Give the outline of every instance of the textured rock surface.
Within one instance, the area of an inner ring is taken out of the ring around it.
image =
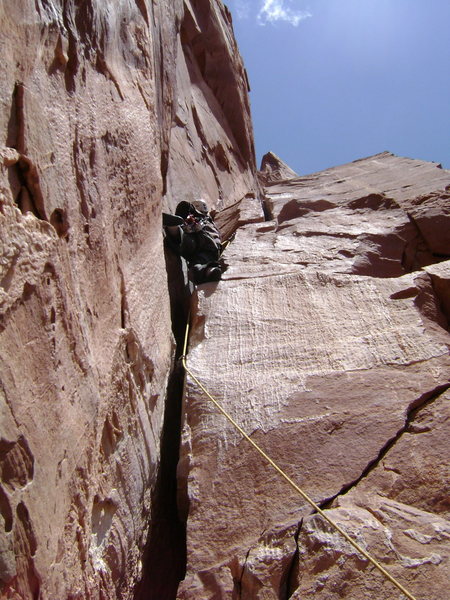
[[[448,262],[438,262],[450,254],[448,196],[450,173],[430,164],[382,153],[362,161],[268,186],[266,202],[271,221],[243,225],[225,254],[228,267],[222,282],[198,287],[188,361],[191,369],[231,415],[274,460],[418,598],[432,600],[444,597],[450,568],[448,505],[448,437],[450,369],[448,319]],[[179,590],[179,598],[367,598],[398,598],[401,594],[334,532],[294,493],[216,410],[188,377],[186,385],[182,457],[180,464],[180,508],[187,517],[188,573]]]
[[[228,12],[219,1],[93,1],[85,2],[48,0],[3,1],[0,7],[1,89],[0,272],[0,468],[3,481],[0,490],[0,578],[3,598],[129,598],[142,570],[142,556],[154,507],[152,500],[159,471],[161,431],[174,348],[161,226],[161,206],[173,206],[181,192],[198,193],[214,204],[234,204],[253,188],[254,159],[245,75],[232,34]],[[165,587],[176,587],[177,572]],[[231,192],[232,178],[239,182]],[[190,186],[184,186],[189,171]]]
[[[168,198],[172,209],[181,199],[190,200],[203,197],[211,207],[222,209],[242,199],[249,190],[255,187],[254,173],[255,169],[252,125],[250,119],[247,76],[241,61],[231,27],[231,15],[221,3],[208,0],[184,1],[185,8],[177,43],[177,96],[174,103],[174,118],[171,133],[167,182]]]
[[[163,495],[176,485],[172,471],[177,449],[175,344],[172,329],[178,330],[184,290],[179,261],[163,252],[161,209],[173,209],[179,200],[203,197],[214,210],[225,236],[240,227],[235,240],[227,249],[224,281],[199,288],[195,299],[189,363],[218,398],[279,464],[415,593],[426,600],[445,597],[449,555],[447,440],[449,416],[449,173],[429,164],[383,154],[303,178],[271,154],[261,179],[268,185],[264,204],[257,191],[246,74],[236,48],[229,13],[219,0],[131,1],[6,0],[0,5],[1,94],[0,130],[0,595],[9,599],[173,598],[183,565],[172,541],[182,542],[173,510],[174,498]],[[188,533],[188,573],[179,590],[179,598],[376,597],[390,599],[395,592],[309,510],[217,414],[188,379],[179,478],[179,505]]]
[[[267,152],[262,158],[260,169],[258,174],[264,184],[268,184],[283,180],[290,179],[298,176],[296,172],[294,171],[279,157],[272,152]]]

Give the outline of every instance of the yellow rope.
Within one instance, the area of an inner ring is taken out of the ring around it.
[[[254,441],[246,433],[225,410],[220,404],[208,391],[197,378],[188,367],[186,361],[187,346],[189,333],[189,319],[186,327],[182,359],[182,364],[186,372],[226,418],[257,451],[290,485],[307,502],[335,529],[361,554],[410,600],[416,600],[416,598],[410,593],[372,557],[356,542],[315,503]]]

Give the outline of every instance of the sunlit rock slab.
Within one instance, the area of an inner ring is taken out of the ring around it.
[[[295,178],[266,188],[269,221],[243,224],[224,254],[226,269],[221,282],[198,287],[192,308],[193,317],[188,366],[238,423],[315,501],[326,503],[348,489],[357,491],[366,479],[371,482],[384,455],[394,457],[397,446],[406,466],[413,456],[403,444],[415,415],[449,386],[448,264],[415,218],[415,207],[436,218],[436,239],[443,239],[446,253],[449,172],[430,164],[383,154],[303,178]],[[188,570],[179,590],[179,598],[247,597],[252,598],[284,598],[293,593],[356,595],[364,588],[387,599],[395,593],[389,583],[372,574],[365,563],[352,566],[352,551],[318,550],[309,527],[311,508],[272,471],[208,400],[188,375],[186,385],[183,439],[179,472],[181,513],[187,520]],[[403,477],[388,499],[401,507],[385,536],[401,536],[402,520],[417,512],[420,533],[426,536],[434,513],[444,528],[445,517],[437,505],[416,502],[428,485],[442,499],[446,479],[442,453],[435,447],[428,460],[417,458],[413,477]],[[446,560],[429,559],[416,548],[402,548],[403,555],[418,561],[400,560],[393,571],[403,583],[412,583],[415,591],[439,568],[447,573]],[[360,508],[348,493],[350,517],[337,513],[377,554],[383,551],[383,541],[363,532],[370,501]],[[442,538],[430,555],[446,556],[446,541]],[[342,574],[348,554],[350,572],[356,567],[365,577]],[[443,581],[439,574],[429,594],[440,595]],[[377,501],[376,481],[363,492]],[[322,583],[314,576],[323,561],[326,566]],[[366,529],[384,534],[381,525]],[[413,478],[423,482],[415,492]],[[383,490],[394,484],[386,479]],[[416,574],[421,565],[429,570]]]
[[[188,365],[228,412],[286,472],[318,502],[330,497],[360,477],[369,463],[377,458],[380,450],[404,427],[408,410],[427,392],[449,382],[448,334],[443,330],[439,340],[428,333],[412,296],[402,298],[404,290],[415,290],[414,275],[385,280],[352,276],[303,273],[299,269],[294,273],[209,284],[199,289]],[[181,506],[188,514],[188,569],[187,589],[198,571],[208,570],[214,565],[228,565],[232,579],[244,565],[246,553],[263,533],[282,524],[292,526],[310,510],[240,437],[188,377],[186,393],[186,410],[180,476],[186,478],[187,492]],[[267,565],[267,578],[275,563]]]
[[[435,191],[444,191],[449,184],[449,172],[437,164],[409,158],[399,157],[387,151],[373,156],[311,174],[293,178],[288,181],[272,183],[266,190],[274,217],[278,218],[281,211],[304,211],[314,208],[314,204],[322,210],[338,205],[353,203],[353,209],[377,209],[377,202],[373,195],[383,195],[387,199],[393,200],[404,207],[421,205],[419,198],[425,196],[434,196]],[[448,212],[441,202],[440,213]]]
[[[235,242],[227,251],[227,262],[230,266],[225,278],[260,275],[282,271],[287,273],[293,264],[323,271],[360,274],[375,277],[398,277],[405,273],[445,259],[450,251],[450,172],[431,163],[398,157],[387,152],[311,175],[291,179],[265,188],[267,212],[273,219],[256,227],[250,225],[239,230]]]

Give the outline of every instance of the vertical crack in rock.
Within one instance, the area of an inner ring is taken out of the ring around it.
[[[24,98],[25,88],[22,82],[16,82],[13,95],[13,99],[15,111],[16,143],[15,148],[21,154],[26,154],[25,139],[25,130],[24,107]]]
[[[167,250],[166,261],[171,307],[172,329],[176,344],[173,368],[168,380],[164,421],[162,432],[160,457],[160,468],[152,503],[153,507],[150,532],[143,558],[143,577],[136,590],[135,600],[175,600],[179,583],[184,578],[186,567],[186,527],[179,517],[177,502],[177,467],[178,463],[181,431],[181,414],[184,383],[184,371],[180,361],[189,307],[189,290],[184,281],[180,259]]]
[[[289,600],[295,591],[296,587],[297,576],[299,568],[299,556],[298,541],[299,537],[303,524],[303,519],[301,519],[298,525],[297,531],[295,532],[294,539],[296,544],[296,548],[291,560],[289,567],[286,571],[285,579],[280,590],[280,598],[284,600]]]
[[[145,8],[146,14],[143,18],[152,22],[154,31],[152,38],[152,49],[153,61],[152,68],[155,78],[160,84],[156,89],[156,103],[155,110],[159,125],[160,163],[160,171],[162,179],[162,197],[167,194],[167,177],[170,155],[170,142],[171,128],[175,112],[176,86],[175,68],[176,58],[176,43],[171,49],[166,42],[167,36],[172,36],[172,39],[176,39],[179,27],[178,18],[178,11],[180,7],[176,5],[164,8],[152,2]],[[165,14],[166,8],[173,19],[172,25],[169,25],[168,15]],[[145,4],[139,0],[138,6],[142,13]]]
[[[155,45],[154,49],[155,55],[155,71],[159,72],[160,80],[162,84],[161,89],[157,96],[158,108],[157,112],[159,117],[160,125],[160,139],[161,147],[160,166],[162,181],[162,195],[165,196],[167,192],[167,175],[169,166],[170,146],[170,139],[165,131],[169,128],[165,127],[164,116],[165,112],[163,107],[166,105],[170,106],[170,123],[173,119],[174,107],[169,82],[165,73],[164,60],[164,45],[161,30],[159,33],[159,43]]]
[[[272,212],[270,206],[269,199],[263,192],[261,195],[261,204],[264,216],[265,221],[271,221],[275,218]]]
[[[270,588],[270,598],[289,599],[297,587],[296,583],[298,574],[298,540],[303,524],[303,518],[298,522],[293,522],[287,529],[283,527],[279,531],[265,528],[251,544],[242,561],[235,555],[232,562],[228,564],[233,574],[233,599],[261,598],[266,597],[263,592]]]
[[[15,148],[19,154],[19,159],[12,166],[14,174],[10,180],[11,188],[15,201],[22,213],[29,211],[33,213],[39,219],[48,221],[45,208],[38,169],[27,153],[25,130],[25,88],[24,84],[20,82],[16,82],[14,89],[8,138],[11,138],[8,143],[13,143]],[[13,136],[16,139],[12,141]]]
[[[125,282],[122,270],[119,267],[120,277],[120,283],[121,305],[121,328],[125,330],[129,321],[129,314],[128,305],[125,286]]]
[[[378,466],[391,449],[408,430],[419,412],[439,397],[439,396],[450,388],[450,384],[446,384],[442,384],[430,391],[426,392],[410,404],[407,411],[404,425],[398,431],[381,449],[378,455],[374,460],[370,461],[362,472],[360,476],[351,482],[343,486],[340,491],[331,497],[325,499],[317,505],[323,510],[330,508],[335,499],[340,496],[345,494],[349,491],[357,486],[359,482]],[[312,511],[313,515],[316,511]]]
[[[242,583],[246,568],[250,553],[252,549],[252,547],[250,547],[247,552],[243,563],[239,579],[235,581],[235,591],[237,594],[237,600],[241,600],[242,598]],[[261,535],[263,535],[265,531],[263,531]]]
[[[432,272],[427,274],[430,279],[430,283],[436,303],[440,313],[440,317],[439,324],[449,331],[450,331],[450,280],[442,278]]]

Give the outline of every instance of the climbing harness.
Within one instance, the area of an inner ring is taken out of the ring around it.
[[[417,600],[414,596],[404,588],[402,584],[391,575],[355,541],[316,504],[286,473],[265,453],[257,443],[253,441],[250,437],[236,422],[226,411],[221,405],[209,392],[192,372],[187,365],[187,349],[190,325],[188,317],[185,333],[183,352],[181,358],[182,366],[186,372],[217,408],[233,426],[255,449],[289,484],[303,499],[313,507],[315,511],[333,527],[337,531],[361,554],[410,600]]]

